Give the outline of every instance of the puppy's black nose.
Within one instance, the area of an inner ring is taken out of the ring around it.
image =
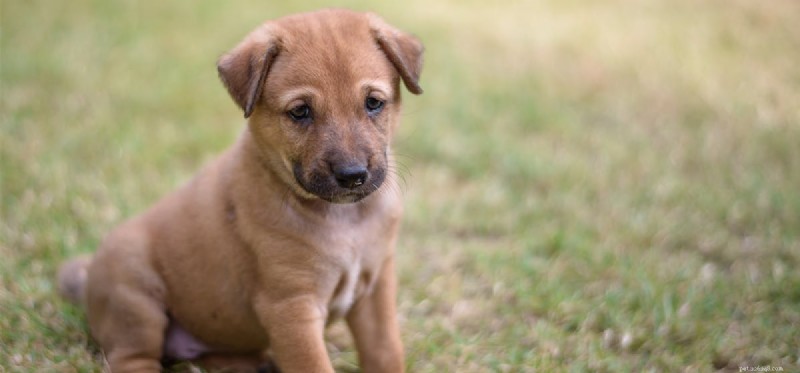
[[[353,189],[364,184],[368,177],[368,172],[365,166],[357,165],[347,165],[343,166],[334,166],[333,169],[334,176],[339,186],[343,188]]]

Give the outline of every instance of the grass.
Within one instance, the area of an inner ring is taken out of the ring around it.
[[[339,6],[377,11],[395,25],[418,34],[427,46],[422,97],[407,97],[404,121],[396,146],[405,169],[406,220],[399,245],[400,310],[409,372],[494,372],[737,371],[744,366],[773,366],[789,371],[800,369],[800,73],[800,4],[792,1],[511,1],[495,7],[479,1],[411,1],[377,4],[344,0]],[[83,313],[56,298],[53,284],[54,269],[67,257],[93,250],[104,233],[181,183],[235,138],[244,121],[217,79],[213,62],[261,20],[327,5],[320,1],[299,5],[238,1],[107,2],[87,0],[64,2],[32,1],[2,2],[0,36],[0,372],[100,372],[102,356],[87,336]],[[353,367],[356,357],[340,325],[330,333],[332,357],[343,372]]]

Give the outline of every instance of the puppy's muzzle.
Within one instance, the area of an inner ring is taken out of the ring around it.
[[[319,166],[306,169],[298,162],[294,162],[293,168],[295,179],[303,190],[324,200],[336,203],[350,203],[359,201],[379,189],[385,179],[386,173],[384,161],[375,164],[350,160],[348,161],[330,161],[316,164]]]

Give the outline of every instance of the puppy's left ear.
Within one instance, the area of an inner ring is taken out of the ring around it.
[[[276,36],[272,26],[265,24],[246,36],[244,40],[232,50],[218,59],[217,67],[219,76],[232,98],[244,112],[244,117],[248,118],[252,113],[261,95],[266,78],[272,64],[280,51],[280,41]]]
[[[419,84],[419,80],[423,63],[423,54],[424,48],[421,42],[415,37],[398,30],[388,24],[375,14],[369,13],[368,16],[372,33],[381,49],[398,72],[404,84],[409,91],[414,94],[421,94],[423,91]]]

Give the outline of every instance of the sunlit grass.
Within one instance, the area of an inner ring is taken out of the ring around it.
[[[416,33],[427,45],[423,96],[405,96],[405,117],[396,144],[405,178],[406,218],[399,246],[400,305],[408,369],[415,372],[552,371],[705,371],[762,365],[781,366],[788,372],[800,365],[800,93],[800,4],[791,0],[749,1],[510,1],[501,6],[485,1],[412,1],[389,3],[346,2],[339,5],[377,12],[401,28]],[[319,2],[296,5],[238,1],[222,3],[181,0],[166,2],[4,2],[0,27],[0,258],[0,371],[100,371],[101,356],[86,334],[82,313],[55,297],[52,278],[59,261],[92,250],[105,232],[183,182],[243,130],[241,116],[216,78],[214,60],[263,19],[326,5]],[[344,371],[356,360],[341,327],[332,331],[331,356]]]

